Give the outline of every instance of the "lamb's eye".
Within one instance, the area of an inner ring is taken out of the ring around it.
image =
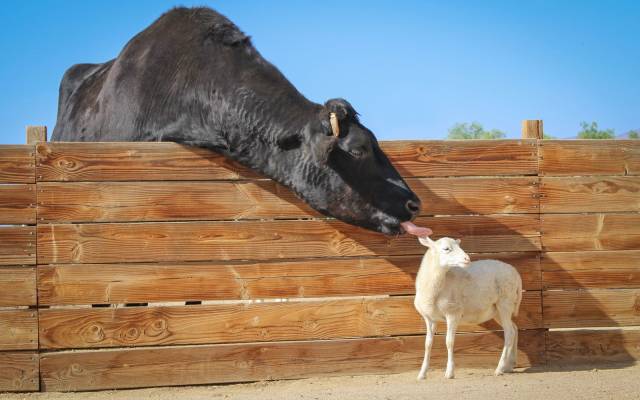
[[[448,253],[449,252],[451,251],[451,248],[447,248],[449,247],[443,249],[443,250]]]

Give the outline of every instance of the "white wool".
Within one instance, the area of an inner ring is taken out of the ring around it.
[[[417,379],[424,379],[428,368],[430,351],[437,321],[447,322],[446,342],[448,353],[448,359],[445,377],[453,378],[454,372],[453,349],[456,329],[459,323],[479,324],[494,319],[503,327],[505,340],[504,348],[495,375],[513,371],[517,356],[517,327],[512,319],[517,315],[522,297],[522,282],[519,274],[513,266],[497,260],[482,260],[469,263],[469,256],[459,247],[459,241],[447,237],[434,241],[428,238],[419,238],[420,243],[429,248],[423,259],[416,280],[416,293],[414,305],[425,321],[427,328],[427,334],[425,342],[425,357]]]

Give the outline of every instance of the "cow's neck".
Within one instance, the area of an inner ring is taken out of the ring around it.
[[[239,101],[234,108],[234,115],[230,118],[231,124],[224,133],[226,146],[221,149],[222,153],[248,167],[280,182],[289,185],[288,181],[295,169],[300,167],[300,149],[285,150],[277,144],[282,138],[299,136],[301,139],[310,119],[316,117],[320,106],[309,101],[300,95],[293,101],[285,96],[278,96],[268,99],[261,99],[253,95],[245,95],[241,97],[236,97]]]

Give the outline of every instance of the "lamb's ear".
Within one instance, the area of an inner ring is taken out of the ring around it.
[[[435,244],[436,243],[427,236],[423,237],[418,237],[419,242],[424,246],[430,248],[433,247]]]
[[[455,239],[456,243],[459,244],[461,243],[461,240],[459,239]]]

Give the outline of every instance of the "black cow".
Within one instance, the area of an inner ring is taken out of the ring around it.
[[[260,55],[247,36],[225,17],[208,8],[174,8],[128,42],[117,58],[102,64],[80,64],[72,66],[64,75],[60,88],[57,122],[52,139],[58,141],[170,141],[212,149],[287,186],[316,210],[349,223],[387,234],[398,234],[416,227],[409,223],[419,212],[420,203],[381,150],[372,132],[360,123],[357,112],[345,99],[332,99],[321,105],[308,100],[271,64]]]

